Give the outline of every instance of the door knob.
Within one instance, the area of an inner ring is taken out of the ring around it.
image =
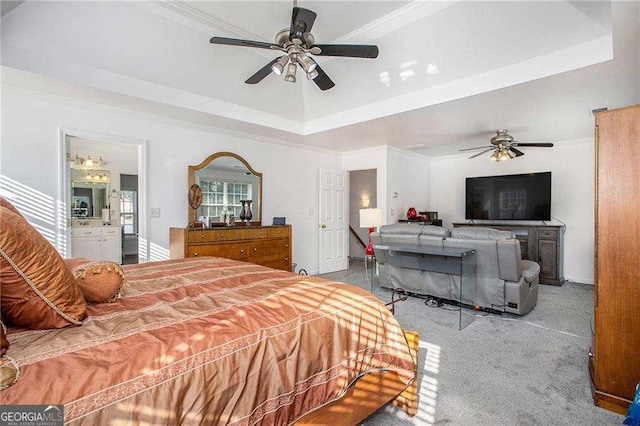
[[[326,224],[322,224],[321,227],[323,229],[325,229],[327,227]]]

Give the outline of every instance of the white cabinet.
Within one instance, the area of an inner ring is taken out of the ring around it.
[[[121,227],[105,226],[103,227],[74,227],[71,232],[72,238],[72,257],[78,257],[87,258],[93,260],[105,260],[120,264],[122,262],[121,253]]]

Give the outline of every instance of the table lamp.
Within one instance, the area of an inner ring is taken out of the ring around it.
[[[382,209],[376,208],[369,208],[365,209],[360,209],[359,212],[360,228],[368,228],[369,237],[368,244],[365,250],[365,256],[374,256],[373,246],[371,240],[370,234],[374,232],[375,228],[382,225],[383,215]]]

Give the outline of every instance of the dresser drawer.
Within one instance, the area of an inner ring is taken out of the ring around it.
[[[557,237],[557,230],[555,229],[538,229],[538,238],[547,238],[556,239]]]
[[[274,240],[269,240],[249,241],[248,244],[249,253],[250,257],[264,256],[276,254],[282,254],[288,257],[289,249],[289,239],[272,239]]]
[[[257,257],[249,260],[250,262],[261,265],[277,269],[286,270],[290,270],[290,263],[287,255],[281,254],[272,255],[259,257]]]
[[[289,227],[281,226],[283,227],[274,227],[268,228],[266,229],[268,238],[288,238],[289,236]]]
[[[248,260],[247,248],[247,244],[243,242],[239,243],[216,244],[202,245],[193,245],[189,246],[188,257],[213,256],[237,260]]]
[[[246,238],[246,229],[224,228],[220,228],[218,229],[210,229],[194,231],[189,231],[188,236],[188,242],[193,243],[225,241],[242,240]]]
[[[259,228],[249,228],[245,230],[245,235],[247,239],[263,239],[267,237],[268,233],[267,229],[261,227]]]

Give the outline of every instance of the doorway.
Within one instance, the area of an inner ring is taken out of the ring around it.
[[[138,248],[139,240],[138,236],[139,222],[138,189],[138,175],[124,174],[120,174],[120,223],[122,226],[122,264],[133,264],[138,263]]]
[[[62,176],[64,177],[60,192],[60,199],[65,201],[64,207],[60,212],[65,212],[67,226],[65,236],[67,242],[71,243],[71,232],[73,225],[107,225],[120,227],[118,239],[118,257],[121,263],[126,259],[127,263],[146,262],[146,231],[147,227],[146,216],[137,214],[145,209],[146,141],[100,134],[74,129],[61,129],[62,154],[64,159]],[[122,188],[121,176],[133,176],[136,183],[132,184],[130,179],[125,179],[125,190],[133,188],[135,192],[135,226],[129,231],[136,236],[125,238],[124,222],[122,222],[120,197]],[[75,175],[79,168],[83,176],[82,180],[92,179],[89,186],[94,188],[92,214],[78,223],[78,212],[73,209],[83,202],[78,197],[88,198],[89,194],[83,194],[84,186],[77,183],[78,179]],[[95,200],[95,187],[105,187],[105,195],[99,199],[105,202],[100,210]],[[73,251],[73,244],[66,244],[65,257],[78,257]],[[94,165],[87,165],[90,158]],[[101,185],[97,185],[98,175]],[[129,243],[125,249],[125,242]]]
[[[368,239],[368,228],[361,228],[359,222],[359,210],[365,208],[378,208],[377,191],[377,169],[367,169],[350,171],[349,180],[349,198],[350,210],[349,225],[350,229],[349,248],[349,258],[356,260],[363,260],[365,256],[364,252]]]

